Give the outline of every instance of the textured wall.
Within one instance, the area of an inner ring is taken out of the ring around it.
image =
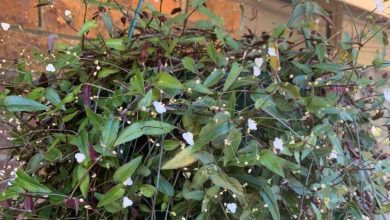
[[[83,0],[54,0],[53,6],[45,6],[40,9],[37,6],[39,0],[0,0],[0,22],[5,22],[11,24],[11,29],[5,33],[0,27],[0,59],[12,60],[18,57],[23,50],[26,50],[25,55],[35,47],[46,50],[47,46],[47,37],[52,33],[56,33],[60,34],[59,40],[67,42],[72,41],[78,30],[83,23],[84,8],[83,4]],[[227,0],[213,0],[207,2],[207,7],[215,13],[223,17],[227,30],[231,32],[235,31],[239,28],[241,14],[240,3]],[[184,0],[164,0],[162,8],[164,12],[169,14],[173,8],[180,7],[185,8]],[[116,26],[120,29],[127,29],[129,24],[123,25],[120,21],[121,13],[115,10],[110,10],[109,13]],[[135,9],[138,0],[116,0],[130,9]],[[87,19],[90,19],[93,15],[98,10],[98,6],[90,6],[87,11]],[[73,28],[68,25],[65,20],[65,10],[71,11],[72,17],[70,24]],[[148,2],[157,8],[160,6],[160,0],[149,0]],[[191,17],[192,21],[206,17],[196,13]],[[103,25],[99,25],[100,29],[104,29]]]

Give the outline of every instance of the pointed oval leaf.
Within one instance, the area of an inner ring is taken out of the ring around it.
[[[145,133],[143,133],[141,124],[137,123],[135,123],[125,128],[119,135],[113,146],[115,146],[114,147],[119,145],[136,139],[142,136]]]
[[[118,168],[115,172],[113,176],[113,180],[121,183],[123,182],[133,175],[135,171],[138,167],[140,164],[142,160],[142,156],[140,156],[136,158]]]
[[[125,192],[125,191],[121,186],[121,184],[118,184],[118,185],[110,189],[100,200],[97,206],[98,207],[102,207],[108,205],[109,205],[114,202],[122,198]]]
[[[261,157],[259,161],[260,163],[268,169],[280,176],[282,176],[284,179],[285,175],[284,172],[279,162],[278,163],[278,158],[274,153],[269,150],[263,150],[262,153]]]
[[[96,21],[92,20],[87,20],[89,21],[86,21],[80,29],[78,33],[78,36],[81,36],[88,32],[89,30],[95,27],[97,27],[97,25]]]
[[[114,143],[116,139],[118,133],[119,127],[119,121],[115,119],[112,117],[111,116],[105,125],[102,131],[102,143],[107,147],[111,147]]]
[[[4,104],[6,108],[10,111],[15,112],[25,111],[29,112],[42,111],[47,110],[47,106],[33,100],[29,99],[19,96],[7,96],[4,101]]]
[[[192,147],[187,147],[174,156],[172,159],[165,163],[162,167],[163,170],[172,169],[176,169],[188,166],[197,161],[197,158],[196,158],[192,155],[193,153]]]
[[[50,193],[51,191],[50,189],[45,186],[41,184],[33,178],[31,177],[23,171],[21,170],[16,171],[15,186],[18,186],[30,192],[37,193]]]
[[[176,128],[176,127],[164,122],[153,120],[152,121],[148,121],[142,122],[143,129],[143,133],[146,135],[162,135],[170,132],[174,129]]]

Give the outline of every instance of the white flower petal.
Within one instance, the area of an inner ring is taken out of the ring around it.
[[[64,15],[68,17],[71,16],[71,11],[69,10],[65,10],[64,13]]]
[[[260,76],[261,72],[261,71],[257,66],[253,66],[253,75],[257,77],[258,76]]]
[[[183,138],[187,143],[188,144],[191,146],[194,145],[193,134],[190,132],[185,132],[187,133],[183,133],[182,136]]]
[[[237,204],[235,203],[228,203],[227,206],[227,210],[228,208],[229,212],[234,213],[232,214],[236,213],[237,209]]]
[[[251,130],[257,130],[257,124],[253,119],[249,118],[247,121],[248,125],[248,128]]]
[[[268,55],[271,56],[277,56],[276,51],[274,48],[270,47],[268,49]]]
[[[329,155],[329,159],[337,159],[338,155],[337,151],[334,149],[333,149]]]
[[[255,61],[256,66],[259,68],[261,68],[262,65],[264,61],[263,58],[259,57],[261,58],[256,58]]]
[[[10,24],[8,23],[1,22],[3,23],[0,24],[2,28],[4,31],[8,31],[10,27]]]
[[[159,114],[165,113],[167,111],[164,104],[161,102],[154,101],[153,104],[156,110]]]
[[[76,160],[78,163],[82,163],[86,158],[85,154],[81,153],[76,153],[75,156]]]
[[[133,205],[133,201],[132,200],[125,196],[123,199],[122,206],[124,208],[125,208],[129,207]]]
[[[274,150],[277,151],[283,151],[284,147],[283,144],[283,140],[279,138],[275,138],[275,140],[273,142]]]
[[[46,67],[46,71],[49,72],[55,72],[56,70],[53,64],[48,64]]]
[[[133,185],[133,182],[130,176],[129,178],[124,181],[123,184],[127,186],[129,186]]]
[[[386,100],[386,101],[390,102],[390,88],[386,88],[385,90],[384,88],[384,96]]]
[[[379,12],[384,12],[385,8],[384,9],[384,5],[382,1],[383,0],[375,0],[376,8],[378,11]]]

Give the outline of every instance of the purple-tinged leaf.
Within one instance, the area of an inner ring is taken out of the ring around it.
[[[51,53],[54,49],[55,40],[59,37],[58,36],[57,34],[51,34],[48,39],[48,52]]]
[[[35,208],[32,196],[30,195],[25,195],[24,198],[24,208],[25,210],[34,211],[35,209]]]
[[[82,94],[83,96],[83,102],[85,106],[90,107],[91,107],[91,102],[92,90],[92,86],[90,85],[84,85]]]

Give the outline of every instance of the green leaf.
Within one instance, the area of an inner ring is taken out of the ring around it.
[[[41,162],[44,158],[44,154],[40,153],[38,153],[36,154],[30,158],[30,159],[27,164],[27,170],[26,170],[28,173],[35,172],[40,168],[41,164],[40,164]]]
[[[140,191],[144,196],[145,196],[149,198],[151,198],[157,191],[155,187],[151,185],[143,184],[142,186],[141,184]]]
[[[207,53],[211,60],[215,63],[217,63],[217,53],[215,48],[214,43],[209,43],[207,47]]]
[[[237,62],[233,63],[232,67],[229,74],[228,75],[225,83],[223,88],[223,92],[227,91],[233,84],[237,79],[242,70],[242,68]]]
[[[331,144],[336,151],[338,155],[337,160],[337,161],[340,165],[344,165],[345,164],[344,151],[341,144],[339,137],[331,130],[332,131],[328,131],[327,134],[329,140]]]
[[[196,159],[193,155],[193,148],[191,147],[186,147],[178,153],[171,159],[165,163],[162,167],[163,170],[174,169],[176,169],[188,166],[197,161],[197,157]]]
[[[79,112],[80,111],[76,111],[74,112],[64,116],[62,119],[62,122],[65,123],[71,121]]]
[[[307,65],[299,63],[300,62],[293,61],[292,64],[296,67],[304,72],[304,73],[309,74],[312,72],[312,69]]]
[[[260,164],[261,164],[278,175],[283,177],[284,179],[285,175],[281,166],[278,161],[278,157],[272,152],[269,150],[263,150],[262,153],[260,160],[259,159]]]
[[[143,95],[145,94],[145,90],[143,74],[139,71],[136,71],[134,76],[132,77],[130,83],[131,81],[131,86],[135,88],[139,93]]]
[[[143,127],[143,133],[146,135],[161,135],[166,134],[172,131],[172,130],[176,128],[176,127],[164,122],[153,120],[149,121],[146,121],[141,123]]]
[[[50,88],[46,88],[44,95],[45,98],[52,104],[57,107],[58,107],[57,105],[61,103],[61,101],[60,97],[56,91],[52,88],[48,87]],[[66,110],[64,105],[62,105],[61,108],[62,110]]]
[[[102,19],[105,26],[109,34],[112,36],[114,32],[112,21],[112,20],[110,16],[106,11],[102,16]]]
[[[56,148],[54,147],[50,147],[45,154],[45,156],[44,156],[47,161],[51,162],[56,160],[60,158],[62,158],[62,152]]]
[[[103,119],[90,109],[89,107],[85,106],[85,109],[88,120],[92,125],[98,127],[102,127],[104,122],[103,123]]]
[[[214,86],[216,84],[224,77],[225,73],[224,71],[220,70],[216,69],[218,70],[214,70],[206,79],[203,84],[204,86],[209,87]]]
[[[199,93],[208,94],[213,94],[213,92],[211,91],[205,86],[193,80],[190,80],[183,84],[188,88],[191,88],[192,91],[201,92]]]
[[[322,220],[322,215],[320,211],[316,206],[315,204],[311,203],[312,210],[314,211],[316,218],[316,220]]]
[[[106,40],[105,39],[105,43],[106,47],[120,51],[122,51],[126,50],[126,47],[124,43],[123,38],[110,38]]]
[[[330,72],[337,73],[341,71],[346,68],[346,66],[342,64],[334,63],[321,63],[312,65],[314,68],[324,71]]]
[[[300,96],[300,89],[296,86],[293,85],[289,83],[282,83],[281,82],[280,87],[284,90],[289,94],[290,94],[291,97],[295,98],[299,98]]]
[[[44,105],[38,102],[19,96],[7,96],[4,101],[4,104],[8,111],[15,112],[25,111],[29,112],[42,111],[47,110],[47,106]]]
[[[236,156],[235,155],[236,152],[241,142],[242,138],[242,134],[240,130],[236,129],[232,129],[229,133],[226,139],[228,142],[228,144],[224,146],[224,148],[223,153],[224,151],[223,162],[224,166],[225,166],[229,163],[227,162],[233,161]]]
[[[120,133],[113,146],[115,146],[114,147],[119,145],[136,139],[140,137],[144,134],[142,130],[142,125],[138,123],[134,123],[127,127]]]
[[[210,10],[206,7],[202,5],[201,5],[197,7],[198,11],[203,14],[210,18],[207,20],[211,22],[212,22],[218,26],[223,26],[223,22],[224,24],[222,17],[219,16],[215,14]]]
[[[102,133],[102,144],[104,144],[104,146],[109,148],[112,147],[117,137],[118,132],[119,128],[119,121],[117,120],[112,117],[110,117],[107,122],[103,128]]]
[[[139,101],[138,105],[138,109],[143,110],[151,105],[152,101],[153,92],[152,90],[148,90],[150,91]]]
[[[207,0],[194,0],[193,2],[192,0],[192,5],[190,6],[194,9],[204,4]]]
[[[227,114],[224,112],[216,115],[213,120],[210,120],[210,122],[202,128],[198,139],[197,138],[193,147],[194,149],[199,150],[205,145],[212,141],[221,135],[228,133],[230,129],[228,122],[229,117],[230,119],[230,113]]]
[[[16,186],[18,186],[30,192],[37,193],[50,193],[51,191],[50,189],[45,186],[41,184],[33,178],[31,177],[23,171],[22,170],[19,170],[16,172],[16,176],[14,184]]]
[[[125,191],[121,186],[121,184],[118,185],[110,189],[100,200],[97,206],[97,207],[101,207],[109,205],[114,202],[122,198],[125,192]]]
[[[118,182],[121,183],[122,183],[132,176],[142,161],[142,156],[140,156],[138,157],[133,159],[129,162],[123,165],[116,170],[113,176],[113,180]]]
[[[260,109],[265,108],[269,106],[273,106],[276,104],[273,101],[271,96],[263,96],[265,97],[258,98],[255,103],[255,107],[256,109]]]
[[[184,89],[184,85],[177,79],[168,73],[164,72],[162,72],[157,76],[157,80],[156,85],[162,88],[177,89]]]
[[[163,143],[164,150],[169,151],[171,151],[175,149],[179,146],[180,146],[180,142],[179,141],[171,140],[164,140]]]
[[[89,21],[86,21],[80,29],[78,33],[78,37],[79,35],[80,37],[84,35],[86,33],[91,29],[95,27],[97,27],[97,25],[96,21],[92,20],[87,20]]]
[[[171,25],[177,24],[182,22],[187,18],[188,14],[184,13],[180,14],[178,14],[178,15],[168,20],[168,21],[164,24],[169,27],[169,26],[173,26]]]
[[[104,78],[112,74],[119,72],[119,70],[115,68],[101,68],[103,69],[99,70],[98,74],[98,78]]]
[[[205,194],[204,191],[200,190],[189,191],[187,190],[183,190],[183,197],[187,200],[203,201],[201,200],[203,199]]]
[[[269,187],[264,187],[262,191],[260,193],[263,200],[268,206],[269,212],[270,210],[271,215],[274,220],[280,220],[280,215],[278,203],[277,203],[275,194],[274,193]]]
[[[233,193],[240,197],[244,195],[244,191],[242,186],[235,178],[231,177],[230,177],[221,170],[218,167],[218,170],[214,170],[209,176],[210,176],[210,178],[215,185],[229,190]]]
[[[182,59],[182,63],[184,67],[184,68],[194,73],[197,73],[198,71],[194,60],[190,57],[185,57]]]
[[[89,189],[90,178],[87,169],[80,165],[77,165],[76,169],[75,167],[74,180],[75,181],[74,183],[81,181],[80,185],[79,186],[81,192],[84,198],[88,198],[87,197]]]
[[[292,28],[297,20],[304,15],[305,11],[305,5],[303,4],[297,4],[294,9],[291,16],[290,17],[287,23],[288,27]]]
[[[158,186],[157,190],[166,195],[171,197],[174,196],[174,189],[170,182],[166,180],[164,176],[160,175],[159,184],[157,184],[157,176],[155,176],[154,180],[155,186],[159,185]]]
[[[323,43],[319,44],[317,44],[315,50],[316,48],[316,54],[320,62],[324,62],[325,61],[325,57],[327,57],[324,55],[327,55],[326,45]]]

